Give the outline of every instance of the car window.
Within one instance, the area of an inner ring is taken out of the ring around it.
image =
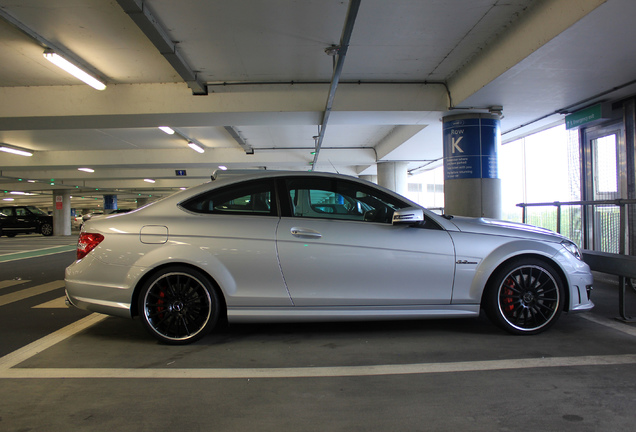
[[[29,214],[29,212],[24,208],[16,208],[15,211],[16,216],[25,216]]]
[[[192,198],[181,204],[183,208],[196,213],[217,214],[269,215],[277,215],[277,213],[273,190],[274,190],[273,181],[267,180],[261,180],[243,183],[208,192]]]
[[[288,179],[287,186],[293,216],[298,217],[321,218],[372,222],[391,223],[393,214],[396,209],[407,207],[405,203],[383,192],[367,186],[338,179],[309,178]]]
[[[47,214],[47,213],[40,209],[36,207],[32,206],[28,206],[27,208],[32,214],[37,215],[41,215],[46,216]]]
[[[13,208],[4,208],[0,210],[3,215],[9,217],[14,215]]]

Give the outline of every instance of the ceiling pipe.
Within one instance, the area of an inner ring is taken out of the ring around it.
[[[315,147],[315,152],[311,170],[313,171],[317,165],[319,154],[322,144],[332,108],[335,95],[343,68],[344,62],[349,45],[351,36],[359,8],[361,0],[350,0],[349,7],[339,46],[337,48],[337,54],[328,97]]]

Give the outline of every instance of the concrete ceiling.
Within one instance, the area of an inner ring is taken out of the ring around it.
[[[374,174],[379,161],[408,161],[412,172],[439,166],[442,155],[441,117],[464,109],[487,112],[490,107],[503,106],[502,132],[505,140],[563,120],[562,110],[575,110],[598,100],[615,99],[635,93],[636,61],[636,1],[627,0],[361,0],[355,20],[327,125],[323,124],[336,57],[327,55],[325,48],[340,45],[349,9],[348,0],[236,0],[216,1],[194,0],[0,0],[0,142],[34,151],[32,158],[0,153],[0,197],[50,206],[52,189],[73,189],[73,207],[94,207],[102,193],[119,195],[120,207],[131,206],[135,197],[159,196],[206,181],[217,167],[336,171],[353,175]],[[108,88],[98,92],[43,59],[45,46],[64,53],[104,80]],[[325,133],[315,167],[312,153],[321,130]],[[203,155],[190,150],[184,136],[205,147]],[[175,135],[166,135],[156,127],[166,125],[178,129]],[[31,192],[35,195],[17,196],[3,191]],[[78,171],[79,166],[95,169],[91,174]],[[186,177],[177,177],[174,170],[186,170]],[[157,180],[153,185],[143,181],[144,177]]]

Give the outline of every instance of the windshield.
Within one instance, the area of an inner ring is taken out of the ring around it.
[[[27,209],[32,213],[36,215],[47,215],[47,213],[36,207],[32,206],[27,206]]]

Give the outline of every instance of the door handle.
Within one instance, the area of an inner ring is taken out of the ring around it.
[[[317,231],[308,229],[292,227],[290,231],[293,236],[301,238],[312,238],[317,239],[322,237],[321,233]]]

